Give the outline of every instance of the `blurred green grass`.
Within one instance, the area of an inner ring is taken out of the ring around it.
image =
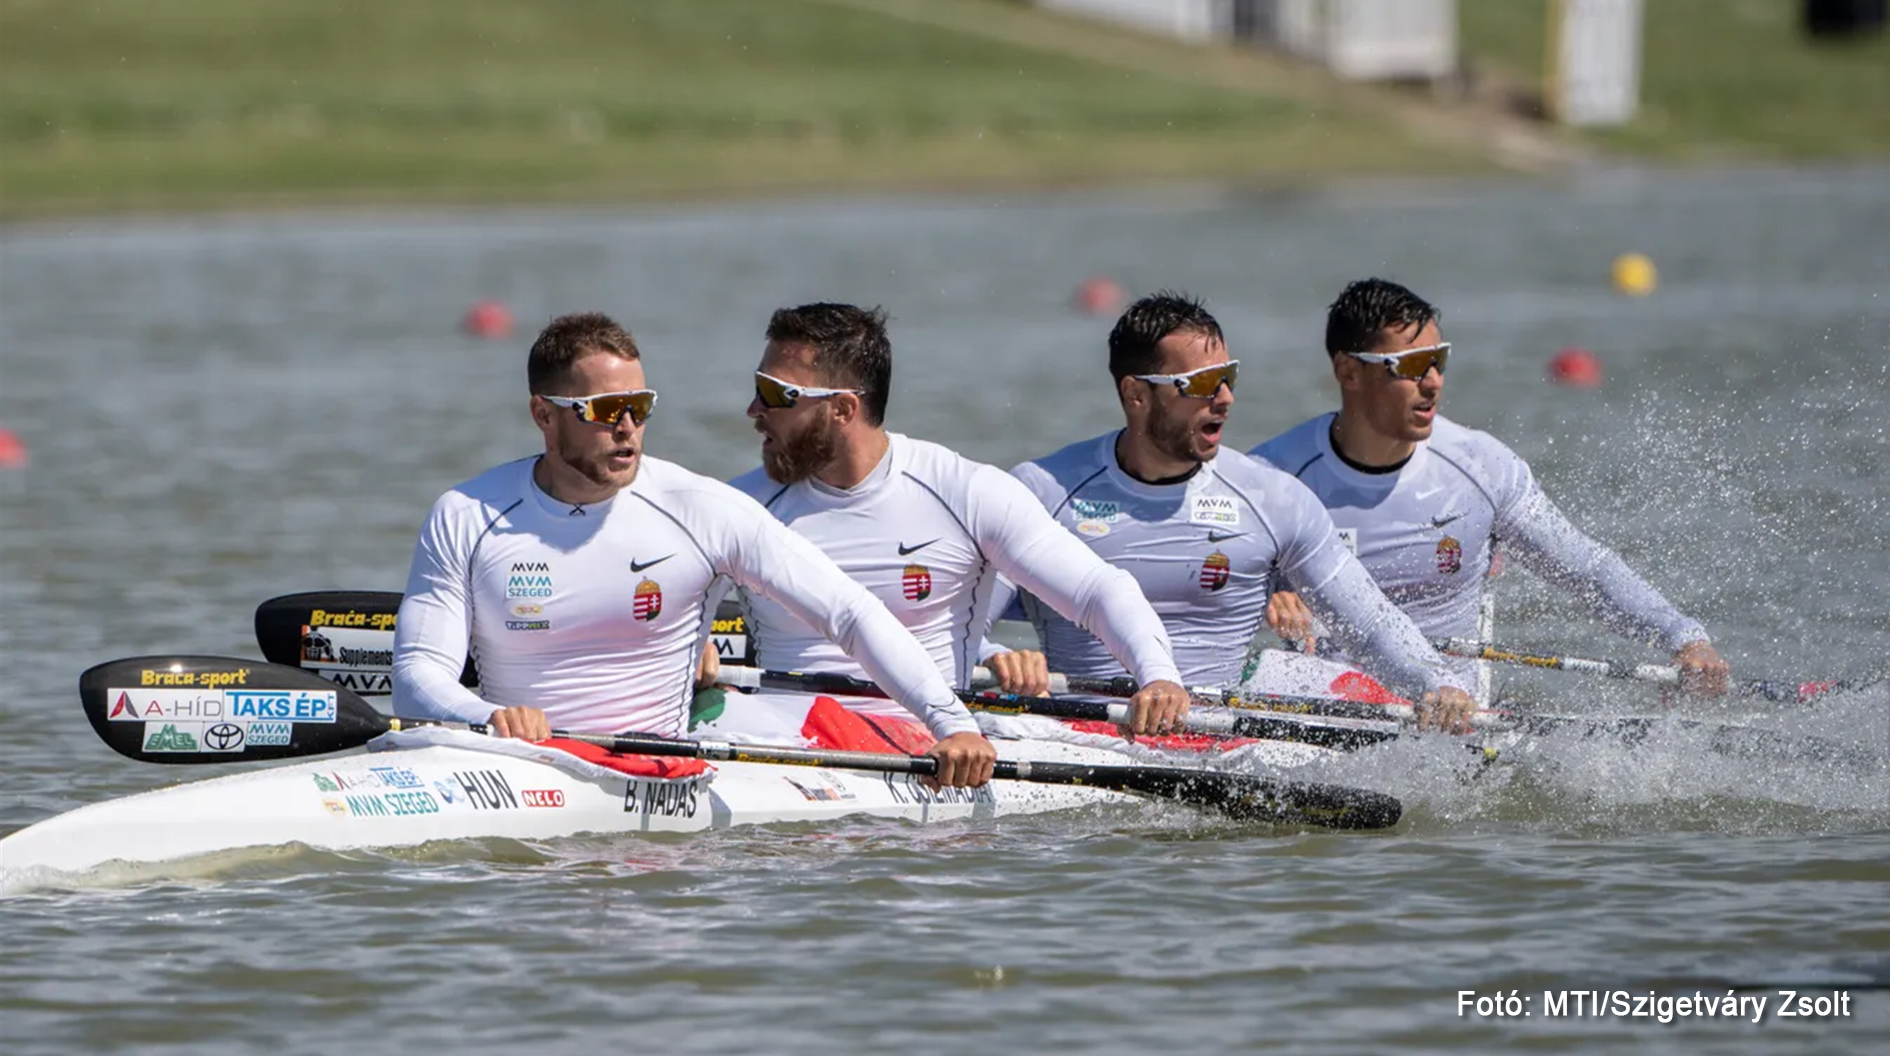
[[[1444,103],[1409,91],[1342,84],[1297,61],[1240,48],[1201,48],[1048,14],[1009,0],[0,0],[0,217],[123,210],[215,209],[304,204],[594,201],[896,189],[1079,185],[1142,180],[1314,181],[1338,174],[1461,173],[1510,164],[1494,144],[1492,105]],[[1795,0],[1649,0],[1643,115],[1625,130],[1540,136],[1658,159],[1890,157],[1890,41],[1814,46],[1799,34]],[[1539,90],[1547,0],[1459,0],[1467,54],[1475,65],[1526,91]]]
[[[942,0],[926,14],[1017,22],[1019,42],[898,16],[901,5],[787,0],[123,0],[0,0],[0,211],[10,214],[311,201],[589,199],[782,191],[815,188],[1226,176],[1381,167],[1413,143],[1385,116],[1268,81],[1252,87],[1204,78],[1184,46],[1098,27],[1077,27],[1129,56],[1130,63],[1087,58],[1047,39],[1069,24],[1012,4]],[[1432,171],[1477,165],[1473,151],[1429,151]],[[1221,54],[1220,60],[1264,66],[1261,58]]]
[[[1605,149],[1653,158],[1679,160],[1812,160],[1890,158],[1890,33],[1850,41],[1813,41],[1801,31],[1802,0],[1645,0],[1641,105],[1635,121],[1621,128],[1586,132],[1586,139]],[[1542,92],[1548,3],[1531,0],[1458,0],[1463,47],[1471,60],[1530,92]]]

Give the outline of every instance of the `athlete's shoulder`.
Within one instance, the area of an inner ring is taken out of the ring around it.
[[[524,498],[526,487],[530,486],[530,474],[538,456],[528,456],[495,466],[450,488],[437,499],[433,508],[435,514],[450,514],[487,510],[503,510]]]
[[[1041,513],[1039,501],[1031,488],[1019,478],[997,466],[975,460],[937,443],[895,435],[896,449],[900,454],[896,467],[908,487],[921,488],[946,506],[961,523],[967,523],[975,535],[988,517],[1022,504]],[[911,496],[923,506],[931,501],[919,496]]]
[[[1304,485],[1291,474],[1274,463],[1263,458],[1230,450],[1223,450],[1213,459],[1212,468],[1213,475],[1226,486],[1256,498],[1291,494],[1295,495],[1306,490]]]
[[[640,496],[656,505],[667,506],[677,501],[713,512],[760,510],[759,503],[745,492],[728,483],[687,469],[675,463],[645,455],[639,468],[638,480],[631,487],[631,495]]]
[[[1495,453],[1512,457],[1515,453],[1504,443],[1491,433],[1465,425],[1440,414],[1435,417],[1430,443],[1432,447],[1454,452],[1466,452],[1476,454]]]
[[[962,486],[982,469],[995,468],[967,457],[943,444],[894,433],[889,436],[898,460],[894,466],[897,471],[929,483]]]
[[[764,505],[770,500],[788,487],[768,477],[765,467],[758,466],[753,469],[728,481],[729,486]]]
[[[1013,474],[1036,488],[1039,483],[1048,486],[1061,486],[1066,492],[1079,486],[1107,465],[1102,455],[1117,432],[1113,432],[1072,443],[1052,453],[1021,463],[1012,470]]]
[[[1527,463],[1508,446],[1489,433],[1462,425],[1438,415],[1434,423],[1428,452],[1434,461],[1453,468],[1482,493],[1500,510],[1509,509],[1513,504],[1526,498],[1535,488],[1533,474]]]
[[[1463,425],[1438,414],[1435,419],[1429,446],[1433,453],[1463,467],[1468,471],[1501,469],[1523,461],[1512,448],[1490,433]]]
[[[1308,419],[1296,425],[1255,447],[1248,452],[1250,456],[1278,467],[1289,474],[1296,476],[1323,454],[1319,439],[1329,428],[1335,412],[1328,412]]]

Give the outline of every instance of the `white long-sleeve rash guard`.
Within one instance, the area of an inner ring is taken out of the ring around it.
[[[1278,575],[1303,592],[1309,605],[1355,652],[1367,672],[1411,698],[1447,685],[1462,687],[1408,618],[1386,600],[1357,561],[1340,544],[1328,514],[1310,491],[1277,468],[1225,449],[1182,483],[1150,484],[1133,479],[1117,464],[1114,432],[1020,465],[1012,471],[1065,529],[1101,558],[1131,575],[1167,626],[1186,684],[1226,685],[1237,679],[1250,642],[1263,626],[1270,581]],[[1025,592],[1023,610],[1036,625],[1052,669],[1094,678],[1119,674],[1094,639]]]
[[[1618,633],[1674,649],[1708,636],[1700,623],[1683,614],[1614,552],[1577,529],[1542,492],[1526,462],[1495,437],[1437,416],[1430,440],[1419,444],[1408,461],[1393,472],[1365,472],[1347,465],[1330,444],[1332,413],[1310,419],[1254,449],[1252,453],[1300,479],[1328,508],[1341,536],[1388,597],[1430,637],[1474,637],[1494,555],[1500,543],[1524,566],[1563,587]],[[1475,661],[1458,660],[1458,670],[1471,671]]]
[[[670,736],[684,732],[696,667],[723,579],[778,602],[831,641],[939,737],[979,729],[921,645],[881,603],[817,549],[734,488],[645,455],[635,483],[604,503],[575,506],[551,498],[532,481],[533,458],[497,467],[449,491],[436,502],[421,531],[397,625],[393,673],[394,708],[402,716],[485,722],[498,707],[529,706],[543,709],[554,726],[586,731],[635,731]],[[477,665],[483,696],[462,687],[458,678],[469,650]]]
[[[1141,682],[1180,681],[1166,630],[1132,576],[1100,559],[1058,523],[1020,482],[996,466],[971,461],[940,445],[891,433],[887,452],[867,478],[849,490],[812,480],[780,485],[759,468],[732,482],[822,551],[884,603],[924,645],[936,666],[959,685],[967,685],[988,623],[992,594],[1001,572],[1099,640],[1109,653]],[[762,666],[774,669],[859,673],[859,664],[776,602],[750,597],[746,609]]]

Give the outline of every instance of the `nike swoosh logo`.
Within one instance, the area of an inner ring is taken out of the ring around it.
[[[1230,539],[1244,536],[1247,532],[1218,533],[1210,531],[1208,537],[1208,541],[1213,544]]]
[[[648,562],[639,563],[634,559],[631,560],[629,567],[633,573],[640,573],[647,569],[663,562],[675,555],[671,554]]]
[[[1430,520],[1434,528],[1441,528],[1464,516],[1461,512],[1444,517],[1434,517]]]
[[[900,544],[897,548],[899,556],[906,556],[933,544],[939,540],[936,538],[926,542],[911,546]]]
[[[1440,486],[1421,491],[1415,492],[1413,496],[1415,500],[1421,501],[1426,499],[1442,490]]]

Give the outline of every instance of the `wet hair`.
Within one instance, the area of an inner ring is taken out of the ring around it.
[[[529,350],[527,367],[529,391],[535,395],[555,394],[551,390],[567,383],[572,365],[588,354],[604,352],[629,360],[640,360],[640,352],[630,333],[603,313],[588,312],[562,315],[554,318],[540,333]]]
[[[1424,325],[1441,319],[1441,311],[1405,287],[1394,282],[1374,277],[1350,282],[1329,308],[1325,340],[1329,357],[1345,352],[1371,352],[1386,330],[1399,331],[1421,329]]]
[[[864,416],[869,425],[882,425],[890,393],[892,369],[890,341],[887,332],[888,314],[880,307],[865,309],[853,305],[823,302],[775,310],[766,329],[767,340],[787,345],[805,344],[814,350],[812,364],[825,386],[860,390]]]
[[[1155,373],[1161,360],[1156,347],[1162,339],[1179,332],[1202,334],[1215,341],[1224,341],[1220,324],[1205,308],[1201,300],[1185,293],[1173,290],[1161,290],[1132,303],[1116,323],[1108,337],[1109,371],[1117,382],[1130,375]]]

